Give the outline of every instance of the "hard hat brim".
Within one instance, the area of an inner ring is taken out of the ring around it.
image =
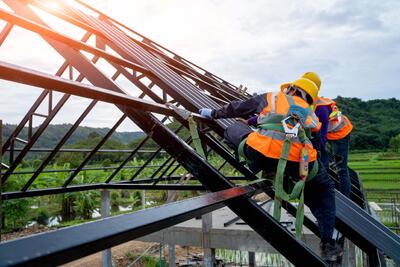
[[[283,83],[282,85],[281,83],[280,89],[282,92],[292,84],[293,83]]]

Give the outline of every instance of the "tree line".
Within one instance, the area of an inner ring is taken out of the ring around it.
[[[394,98],[386,99],[379,99],[364,101],[358,98],[347,98],[338,96],[335,100],[342,111],[351,121],[354,127],[351,134],[350,145],[350,150],[386,150],[390,148],[390,143],[394,144],[391,140],[400,134],[400,101]]]
[[[349,98],[338,96],[335,100],[344,114],[349,117],[354,127],[351,135],[350,150],[386,150],[392,146],[396,146],[397,142],[396,136],[400,134],[400,101],[394,98],[386,99],[379,99],[364,101],[358,98]],[[79,127],[63,148],[93,148],[109,130],[108,128]],[[134,149],[145,137],[144,132],[117,132],[113,134],[109,141],[108,140],[102,148],[111,149]],[[62,124],[60,125],[50,125],[46,130],[38,141],[35,147],[48,148],[54,147],[72,125],[70,124]],[[108,162],[117,162],[123,157],[124,153],[102,153],[94,156],[94,162],[101,162],[109,158]],[[74,153],[62,153],[57,157],[63,162],[70,162],[72,165],[84,156],[83,152],[74,156]],[[3,140],[5,140],[16,126],[9,124],[5,124],[3,131]],[[143,149],[153,150],[158,148],[157,144],[150,139],[143,147]],[[187,138],[189,134],[187,130],[183,129],[179,133],[183,138]],[[35,154],[31,153],[27,158],[33,160],[39,158],[40,154]],[[179,125],[174,122],[168,125],[172,130],[176,130]],[[22,138],[28,133],[26,127],[21,134]]]

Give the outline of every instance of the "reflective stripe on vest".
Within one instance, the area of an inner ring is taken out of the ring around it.
[[[285,134],[283,133],[271,130],[258,131],[250,133],[247,139],[246,144],[262,154],[267,157],[276,159],[280,158],[283,145],[285,138]],[[297,138],[292,141],[288,158],[289,161],[300,162],[300,152],[303,146]],[[305,146],[309,153],[309,162],[315,161],[317,157],[317,153],[310,142],[306,142]]]
[[[330,140],[337,140],[341,139],[345,137],[351,132],[353,127],[350,121],[346,116],[342,115],[340,115],[337,119],[331,120],[329,121],[328,128],[327,139]]]
[[[320,106],[330,106],[332,110],[331,114],[329,116],[329,120],[327,132],[327,140],[336,140],[341,139],[348,135],[351,131],[353,127],[349,119],[341,113],[339,109],[336,104],[336,102],[328,98],[319,97],[316,101],[314,106],[314,110]]]
[[[274,93],[267,93],[267,105],[260,114],[258,121],[261,122],[264,117],[271,118],[277,115],[287,116],[291,105],[297,110],[301,111],[306,118],[306,128],[313,128],[318,125],[318,121],[313,111],[305,101],[299,97],[295,97],[289,96],[281,92]],[[246,144],[266,156],[266,157],[278,159],[280,158],[283,145],[286,135],[282,132],[271,130],[258,129],[257,131],[250,133],[247,139]],[[300,152],[303,145],[298,138],[292,139],[288,159],[290,161],[300,162]],[[309,157],[309,162],[315,161],[318,153],[313,149],[312,144],[308,141],[305,145],[308,151]]]
[[[288,111],[291,105],[297,106],[306,110],[307,114],[306,123],[305,128],[311,128],[309,129],[318,128],[319,130],[320,125],[319,121],[317,117],[306,101],[305,101],[299,97],[295,96],[294,97],[287,95],[282,92],[271,92],[267,94],[267,105],[260,113],[259,120],[260,122],[260,117],[272,115],[274,113],[280,114],[284,116],[288,116]]]

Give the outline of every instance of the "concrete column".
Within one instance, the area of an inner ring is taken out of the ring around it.
[[[202,216],[202,239],[204,255],[204,259],[203,266],[206,267],[213,267],[215,262],[215,249],[210,247],[211,241],[211,236],[210,232],[212,228],[212,212],[209,213]]]
[[[110,204],[110,194],[109,190],[102,190],[101,193],[101,214],[102,218],[105,218],[110,216],[111,205]],[[102,255],[103,267],[112,267],[112,258],[111,249],[107,249],[102,252]]]
[[[175,261],[175,245],[173,244],[168,244],[168,259],[169,267],[174,267],[176,266]]]
[[[142,208],[143,209],[147,208],[146,207],[145,192],[145,190],[142,190],[141,196]]]
[[[253,252],[249,251],[248,253],[249,263],[249,267],[256,267],[255,252]]]

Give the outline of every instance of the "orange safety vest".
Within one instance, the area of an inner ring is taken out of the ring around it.
[[[259,117],[266,116],[282,115],[285,117],[289,115],[288,112],[291,106],[295,106],[307,112],[307,116],[304,127],[310,129],[317,128],[319,122],[314,112],[304,100],[300,97],[287,95],[282,92],[271,92],[267,94],[267,102]],[[280,131],[259,129],[251,133],[250,133],[246,140],[246,144],[261,153],[265,156],[271,158],[280,159],[281,154],[284,142],[286,138],[286,134]],[[290,151],[288,158],[289,161],[300,162],[300,153],[303,146],[298,137],[291,139]],[[307,138],[305,145],[306,149],[308,150],[309,162],[315,161],[317,157],[317,153],[308,139]]]
[[[344,115],[340,111],[336,104],[336,102],[329,98],[319,97],[316,101],[314,107],[315,111],[318,106],[330,106],[332,110],[331,114],[329,116],[329,120],[327,132],[327,140],[337,140],[341,139],[345,137],[352,131],[353,127],[349,119]]]

